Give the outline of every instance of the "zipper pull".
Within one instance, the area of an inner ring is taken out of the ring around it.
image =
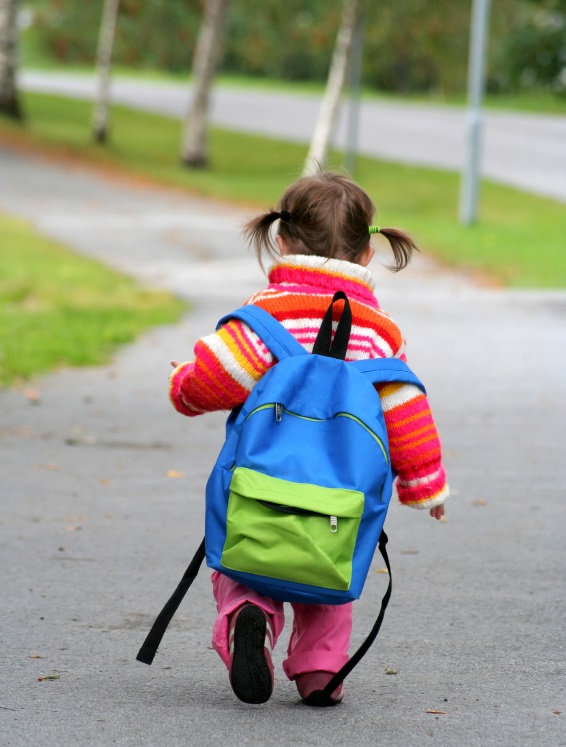
[[[330,530],[332,533],[336,533],[338,529],[338,520],[336,516],[330,516]]]
[[[275,403],[275,416],[276,422],[281,422],[282,419],[283,407],[280,403]]]

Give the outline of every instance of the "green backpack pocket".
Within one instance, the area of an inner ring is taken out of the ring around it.
[[[352,560],[364,504],[363,492],[342,488],[330,488],[284,480],[241,467],[235,470],[231,480],[226,522],[226,539],[221,558],[222,565],[227,569],[336,590],[348,590],[352,578]]]

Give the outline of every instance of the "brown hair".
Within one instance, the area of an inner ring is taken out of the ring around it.
[[[291,253],[303,254],[356,261],[369,244],[369,227],[376,209],[374,204],[365,191],[346,176],[332,172],[324,172],[315,176],[303,177],[288,187],[280,199],[276,210],[272,210],[249,221],[244,227],[244,236],[255,249],[261,265],[264,250],[271,257],[277,257],[277,249],[270,233],[271,224],[279,219],[278,233],[285,239]],[[395,272],[404,268],[418,249],[411,237],[407,233],[395,228],[380,228],[380,232],[388,241],[394,254],[394,264],[388,268]]]

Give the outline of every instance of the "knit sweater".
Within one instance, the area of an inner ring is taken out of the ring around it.
[[[301,255],[286,255],[270,269],[268,287],[252,296],[247,302],[263,308],[278,320],[311,353],[323,317],[336,290],[343,290],[349,298],[353,320],[346,361],[380,357],[395,357],[406,360],[404,340],[396,324],[380,307],[374,294],[374,278],[368,269],[348,261]],[[257,382],[277,361],[261,340],[244,322],[232,319],[215,333],[202,338],[195,344],[193,361],[179,365],[171,375],[169,393],[174,407],[184,415],[193,416],[212,411],[230,409],[243,403]],[[392,466],[397,475],[397,493],[401,503],[416,508],[431,508],[444,502],[448,495],[445,472],[441,460],[441,445],[427,399],[416,386],[405,384],[386,384],[377,386],[383,409],[388,434]],[[337,303],[335,325],[339,318],[342,304]]]

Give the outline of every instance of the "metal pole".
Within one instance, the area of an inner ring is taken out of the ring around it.
[[[349,102],[346,140],[345,165],[349,174],[354,178],[356,170],[358,146],[361,81],[361,73],[363,50],[363,17],[359,13],[354,32],[352,55],[351,60]]]
[[[468,73],[468,106],[466,116],[467,129],[466,158],[464,170],[462,177],[460,199],[460,221],[468,226],[476,222],[479,190],[479,177],[481,150],[482,124],[482,116],[481,109],[485,85],[485,64],[490,4],[489,0],[473,0]]]

